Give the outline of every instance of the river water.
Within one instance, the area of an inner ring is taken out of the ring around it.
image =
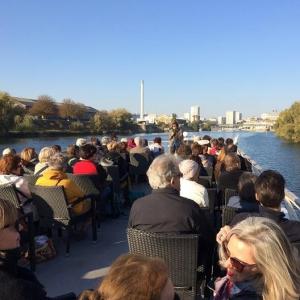
[[[239,148],[243,150],[246,154],[256,161],[263,169],[274,169],[280,172],[286,179],[288,189],[300,197],[300,144],[290,144],[280,139],[270,132],[263,133],[245,132],[207,132],[210,136],[215,137],[223,136],[225,138],[238,136],[238,142]],[[43,147],[58,144],[64,149],[70,144],[75,143],[77,137],[48,137],[40,138],[32,138],[0,139],[0,151],[7,147],[11,147],[15,148],[17,152],[21,151],[24,147],[34,147],[37,152]],[[150,141],[156,136],[161,136],[165,147],[167,147],[167,134],[163,133],[158,134],[152,134],[142,135]],[[205,135],[204,131],[199,133],[189,133],[189,136],[198,135]]]

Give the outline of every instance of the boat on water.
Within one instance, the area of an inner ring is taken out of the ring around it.
[[[129,213],[129,209],[125,209],[119,218],[104,220],[98,232],[98,239],[96,243],[92,243],[92,239],[89,237],[81,241],[73,241],[70,256],[66,257],[64,249],[65,247],[64,240],[54,236],[54,240],[58,254],[54,259],[37,265],[36,274],[45,287],[50,297],[66,293],[71,291],[78,294],[85,289],[95,288],[101,279],[107,272],[112,262],[120,255],[128,252],[128,247],[126,231]],[[282,210],[289,219],[300,221],[300,201],[294,194],[286,189],[286,200],[283,205]],[[240,154],[248,161],[251,166],[253,173],[259,174],[262,170],[258,164],[244,153],[240,150]],[[152,189],[145,183],[133,185],[132,189],[136,192],[150,193]]]

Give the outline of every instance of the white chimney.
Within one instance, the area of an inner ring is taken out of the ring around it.
[[[143,120],[144,118],[144,82],[145,81],[141,80],[141,100],[140,115],[140,119]]]

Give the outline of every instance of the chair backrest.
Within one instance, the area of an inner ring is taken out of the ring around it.
[[[145,175],[149,167],[150,163],[150,154],[148,153],[130,153],[130,173],[132,174],[141,175]]]
[[[100,192],[96,187],[91,178],[90,175],[76,175],[71,173],[67,173],[68,178],[72,180],[85,194],[86,195],[100,196]]]
[[[209,176],[199,176],[198,181],[198,183],[202,185],[207,188],[210,188],[212,184],[212,178]]]
[[[215,206],[215,205],[217,202],[217,189],[215,188],[209,188],[207,189],[209,201],[209,210],[212,215],[214,214]]]
[[[121,191],[120,180],[119,172],[119,168],[117,165],[113,165],[111,166],[107,166],[103,167],[106,171],[108,176],[107,177],[107,181],[108,181],[112,182],[113,186],[113,189],[114,193],[118,193]]]
[[[222,226],[229,225],[235,216],[238,212],[236,208],[225,206],[222,211]]]
[[[4,200],[6,200],[10,202],[17,208],[21,208],[20,201],[19,197],[18,197],[16,189],[13,184],[6,184],[4,185],[0,185],[0,198]]]
[[[37,180],[40,176],[41,175],[35,175],[31,174],[33,175],[28,174],[24,174],[23,176],[26,181],[27,181],[29,185],[35,185],[35,184]]]
[[[37,208],[39,217],[41,222],[45,224],[52,224],[54,219],[57,222],[62,224],[67,225],[71,219],[66,198],[65,195],[63,186],[59,186],[51,187],[34,185],[36,186],[31,186],[31,191],[33,199],[33,202]]]
[[[207,173],[207,175],[211,177],[212,179],[213,173],[213,167],[206,167],[205,169]]]
[[[232,189],[226,188],[225,190],[224,197],[225,201],[224,205],[227,206],[228,202],[228,201],[230,198],[231,197],[236,196],[238,195],[238,191],[234,189]]]
[[[160,257],[165,261],[169,269],[171,278],[175,287],[189,288],[196,289],[198,261],[198,250],[199,236],[192,234],[173,234],[151,233],[138,230],[131,228],[127,228],[127,235],[130,253],[140,254],[151,257]]]

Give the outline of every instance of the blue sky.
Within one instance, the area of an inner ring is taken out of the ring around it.
[[[49,94],[59,102],[64,98],[70,98],[99,109],[111,109],[123,106],[132,112],[139,112],[139,85],[142,78],[145,82],[145,112],[170,113],[174,112],[178,114],[188,111],[191,105],[200,105],[202,117],[223,115],[226,110],[236,109],[246,115],[255,115],[275,109],[282,110],[300,98],[300,1],[254,0],[197,0],[193,1],[161,0],[94,0],[35,0],[1,0],[0,5],[1,16],[0,21],[0,90],[8,91],[11,95],[35,98],[42,94]]]

